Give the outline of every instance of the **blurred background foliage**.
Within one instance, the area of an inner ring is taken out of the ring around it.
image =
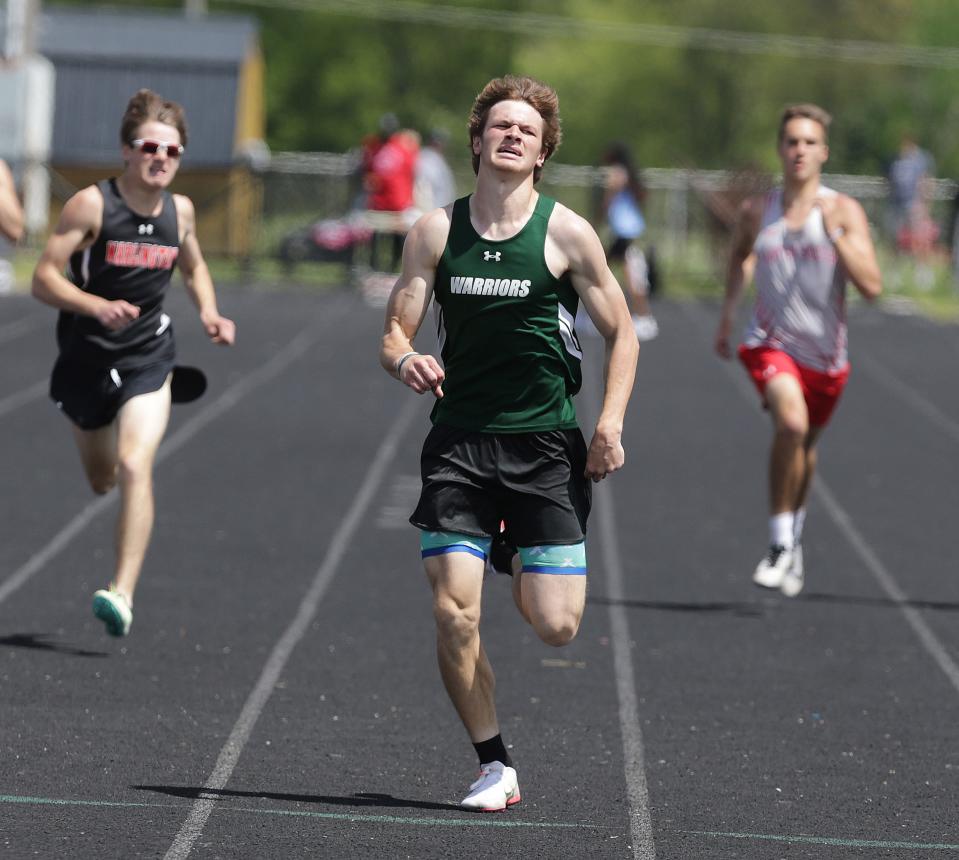
[[[353,164],[362,138],[376,132],[381,115],[395,112],[401,124],[424,134],[438,127],[451,134],[446,154],[464,194],[473,182],[465,123],[474,97],[489,79],[510,72],[533,75],[553,85],[560,95],[565,140],[540,188],[585,215],[592,214],[598,171],[560,165],[595,165],[611,140],[630,145],[651,189],[646,204],[648,250],[655,246],[668,293],[719,294],[731,212],[750,181],[779,172],[775,143],[779,115],[786,104],[813,101],[834,114],[828,181],[849,173],[846,191],[861,199],[872,222],[889,293],[908,297],[941,316],[959,317],[959,254],[951,256],[959,160],[959,0],[484,0],[272,0],[112,0],[112,7],[178,10],[204,4],[209,14],[243,14],[257,19],[266,75],[267,144],[273,153],[336,153],[339,165]],[[356,181],[347,171],[298,174],[274,170],[262,176],[263,208],[251,257],[222,261],[224,278],[237,281],[254,271],[269,280],[279,248],[316,219],[339,218],[356,206]],[[933,155],[941,181],[932,212],[941,233],[933,260],[920,263],[897,251],[885,224],[885,185],[870,178],[884,176],[906,133]],[[341,267],[297,266],[297,276],[342,282]],[[45,7],[94,5],[88,0],[42,0]]]
[[[869,61],[786,54],[775,37],[785,36],[904,45],[927,50],[959,45],[959,17],[955,0],[799,0],[795,2],[731,0],[486,0],[479,22],[454,14],[480,8],[477,0],[330,2],[323,0],[208,0],[208,11],[250,14],[259,20],[267,73],[268,143],[273,150],[345,151],[374,129],[381,113],[395,111],[402,123],[422,131],[445,126],[465,150],[465,118],[473,97],[488,79],[510,71],[538,76],[555,86],[561,97],[566,139],[559,159],[568,163],[593,163],[610,138],[631,141],[646,166],[707,168],[776,167],[773,140],[777,116],[785,103],[815,101],[834,113],[831,171],[845,173],[882,173],[902,134],[909,130],[935,156],[942,175],[959,175],[959,155],[954,144],[959,128],[959,63],[925,67],[921,51],[911,64],[893,64],[878,54]],[[697,46],[689,40],[702,32],[751,34],[755,53]],[[657,34],[635,35],[641,25],[677,29],[677,44],[654,44]],[[178,8],[179,0],[138,0],[125,6]],[[47,6],[66,5],[68,0],[48,0]]]

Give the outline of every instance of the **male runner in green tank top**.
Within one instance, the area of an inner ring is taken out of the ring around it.
[[[423,489],[411,522],[421,529],[421,550],[432,591],[439,665],[444,684],[478,754],[481,770],[461,805],[479,811],[500,811],[521,800],[516,774],[500,733],[493,695],[494,676],[479,637],[482,581],[491,543],[504,519],[519,550],[521,569],[514,566],[513,595],[520,612],[544,642],[560,647],[575,637],[584,608],[586,587],[585,530],[590,504],[590,480],[599,481],[623,466],[622,424],[634,377],[638,345],[622,290],[608,268],[600,241],[587,221],[534,190],[544,164],[560,143],[558,100],[552,88],[532,79],[509,76],[490,81],[474,102],[469,127],[476,183],[475,194],[421,217],[406,239],[401,275],[390,298],[380,358],[384,368],[416,392],[434,394],[433,427],[424,444],[421,465]],[[581,385],[581,351],[573,326],[579,300],[606,341],[606,385],[602,408],[588,449],[578,429],[572,399]],[[414,350],[413,341],[434,296],[443,362]]]

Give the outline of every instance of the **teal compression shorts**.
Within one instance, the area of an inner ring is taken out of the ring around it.
[[[492,540],[488,537],[481,537],[451,532],[421,530],[421,554],[423,558],[455,552],[465,552],[480,558],[485,561],[488,557]]]
[[[573,544],[557,545],[543,545],[518,548],[522,564],[522,571],[528,573],[570,575],[586,575],[587,569],[584,540]],[[421,556],[424,558],[456,552],[464,552],[484,560],[488,559],[491,543],[491,538],[452,532],[421,530]]]

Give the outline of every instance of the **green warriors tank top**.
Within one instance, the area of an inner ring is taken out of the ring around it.
[[[479,237],[470,220],[469,197],[455,201],[448,240],[436,272],[434,291],[437,329],[446,376],[443,386],[444,397],[436,402],[431,417],[434,422],[482,432],[524,432],[575,428],[577,424],[572,398],[580,389],[582,351],[573,326],[579,301],[568,274],[556,279],[545,263],[545,242],[548,222],[556,202],[540,194],[531,218],[514,237],[496,242]]]

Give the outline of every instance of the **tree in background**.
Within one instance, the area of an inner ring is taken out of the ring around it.
[[[483,22],[474,16],[454,26],[431,20],[414,22],[392,19],[396,11],[387,0],[368,5],[363,17],[331,3],[311,7],[299,0],[208,0],[209,11],[251,14],[260,20],[267,79],[268,142],[273,150],[346,151],[376,127],[377,118],[389,110],[420,132],[439,126],[451,132],[450,159],[466,161],[463,107],[490,78],[509,71],[541,77],[556,87],[562,99],[567,134],[560,161],[591,164],[609,138],[631,141],[644,165],[715,168],[755,164],[772,170],[769,118],[789,102],[816,101],[842,118],[832,134],[831,171],[881,174],[906,127],[932,151],[946,175],[959,175],[959,154],[952,145],[959,122],[959,90],[955,85],[956,70],[846,61],[827,56],[789,56],[698,47],[688,42],[656,45],[625,39],[631,25],[659,25],[693,37],[702,31],[751,33],[759,45],[776,35],[947,47],[959,41],[959,22],[952,4],[933,0],[805,0],[801,3],[760,3],[750,0],[537,0],[419,0],[423,7],[441,7],[452,18],[470,8],[482,9]],[[139,0],[138,7],[182,8],[182,0]],[[85,0],[47,0],[46,6],[89,5]],[[613,26],[602,34],[582,22],[605,22]],[[530,14],[542,16],[540,27],[526,27]]]

